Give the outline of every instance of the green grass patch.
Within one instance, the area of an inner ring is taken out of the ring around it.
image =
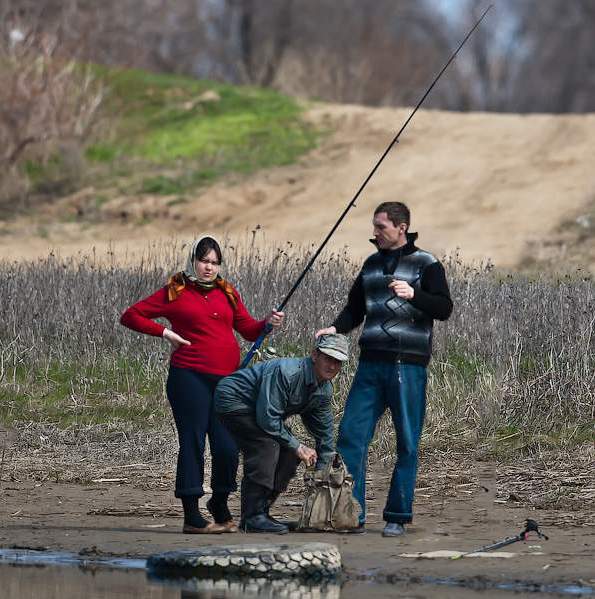
[[[185,173],[177,177],[161,175],[144,179],[141,185],[141,192],[148,193],[163,195],[173,195],[180,194],[187,190],[196,188],[215,180],[220,171],[213,169],[203,169]]]
[[[316,145],[319,133],[301,119],[302,107],[293,99],[268,89],[226,85],[208,81],[131,69],[112,69],[98,66],[94,68],[109,90],[105,109],[117,120],[109,141],[103,140],[87,148],[86,155],[90,161],[120,168],[123,161],[133,161],[137,166],[145,162],[152,175],[141,181],[140,192],[172,195],[207,184],[221,176],[233,172],[248,173],[260,168],[289,164]],[[154,172],[161,166],[168,174]],[[170,176],[173,169],[180,176]]]
[[[43,161],[33,158],[22,164],[22,174],[35,192],[45,197],[58,197],[90,184],[107,198],[120,195],[154,194],[168,196],[179,196],[203,187],[228,174],[248,174],[259,169],[290,164],[314,147],[325,132],[315,129],[302,119],[303,107],[297,101],[272,90],[253,87],[225,85],[216,82],[132,69],[114,68],[98,65],[85,65],[105,86],[106,92],[102,110],[102,127],[97,129],[97,137],[92,144],[66,151],[55,148],[52,155]],[[83,207],[86,219],[98,206]]]
[[[163,400],[163,373],[149,372],[141,362],[118,360],[108,363],[83,366],[53,362],[44,368],[31,368],[17,367],[9,379],[5,379],[0,386],[0,422],[6,425],[21,421],[33,421],[52,422],[60,426],[102,424],[118,421],[132,423],[142,427],[164,419],[168,413],[168,407]]]
[[[595,422],[572,425],[565,425],[557,422],[548,433],[525,429],[519,426],[507,425],[499,427],[491,437],[482,439],[486,452],[486,456],[503,460],[512,459],[516,456],[523,455],[537,455],[544,451],[576,447],[586,444],[591,444],[595,442]]]
[[[113,162],[119,155],[119,151],[117,147],[104,143],[99,143],[88,147],[85,153],[87,159],[95,162],[106,163]]]

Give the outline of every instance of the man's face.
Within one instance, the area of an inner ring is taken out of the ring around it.
[[[318,382],[330,381],[338,374],[342,366],[342,362],[316,349],[314,349],[311,356],[314,366],[314,372]]]
[[[393,223],[388,217],[386,212],[381,212],[373,216],[373,234],[379,249],[396,249],[406,244],[407,240],[406,235],[407,227],[404,222],[396,226]]]

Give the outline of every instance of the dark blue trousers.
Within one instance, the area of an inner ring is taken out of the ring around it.
[[[205,439],[208,434],[212,462],[211,487],[214,493],[228,493],[237,490],[238,449],[234,440],[215,414],[213,407],[213,396],[216,385],[223,377],[170,366],[166,389],[178,432],[179,444],[175,496],[180,497],[191,495],[203,496]]]
[[[360,361],[345,407],[339,430],[337,448],[354,480],[353,492],[361,507],[360,522],[365,522],[366,509],[365,502],[365,484],[368,449],[378,421],[387,408],[390,410],[396,433],[396,448],[397,458],[393,473],[389,493],[382,516],[386,522],[401,523],[411,522],[417,467],[419,442],[425,416],[427,371],[423,365]]]

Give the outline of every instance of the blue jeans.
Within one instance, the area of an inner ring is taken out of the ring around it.
[[[361,507],[360,523],[365,523],[365,484],[368,449],[378,421],[386,409],[390,409],[397,438],[397,458],[383,515],[385,522],[407,523],[412,521],[412,508],[417,469],[418,446],[425,414],[427,371],[424,365],[360,361],[345,407],[344,413],[339,429],[337,448],[354,480],[354,495]]]

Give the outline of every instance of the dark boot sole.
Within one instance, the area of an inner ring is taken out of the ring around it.
[[[245,533],[252,534],[267,534],[284,535],[289,533],[289,529],[274,531],[259,529],[248,529],[242,528],[241,531]]]
[[[260,528],[254,526],[248,525],[244,522],[240,522],[239,528],[241,532],[247,533],[266,534],[277,534],[281,535],[289,533],[289,529],[286,527],[281,528],[276,530],[272,529]]]

